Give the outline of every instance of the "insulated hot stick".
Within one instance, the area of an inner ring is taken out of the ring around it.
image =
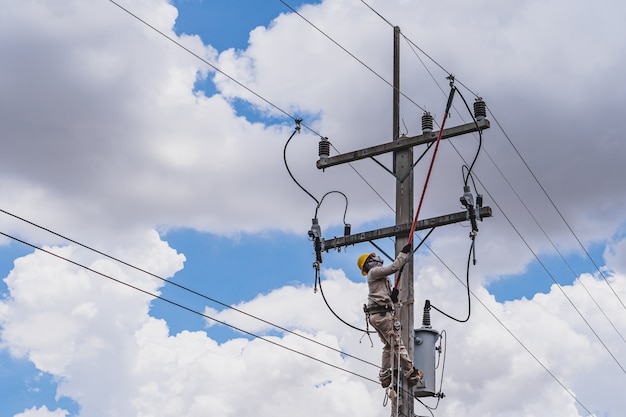
[[[425,195],[436,156],[446,121],[448,117],[451,106],[456,89],[453,84],[454,82],[454,76],[449,76],[451,88],[441,126],[435,145],[435,147],[426,178],[421,196],[415,216],[410,230],[407,244],[411,244],[419,215]],[[394,288],[396,295],[404,265],[399,269],[398,278],[395,283]]]

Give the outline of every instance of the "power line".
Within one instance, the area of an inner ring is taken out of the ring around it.
[[[312,133],[322,138],[322,135],[306,124],[280,107],[253,90],[233,77],[223,71],[219,68],[166,34],[113,0],[108,0],[113,4],[162,36],[187,52],[229,79],[280,112],[298,123]],[[348,165],[385,204],[393,210],[389,204],[365,177],[351,164]],[[339,152],[333,144],[331,144],[332,148],[337,152]]]
[[[341,47],[342,46],[336,43],[334,40],[332,40],[333,39],[329,37],[329,40],[330,38],[333,42],[337,44],[337,46],[339,46],[340,47],[345,50],[343,47]],[[293,10],[291,7],[291,6],[288,5],[288,4],[281,0],[281,2],[285,4],[285,5]],[[357,59],[357,61],[361,62],[362,64],[362,62],[355,57],[353,55],[353,58]],[[415,104],[420,108],[422,108],[414,102],[412,103]],[[313,25],[315,28],[319,30],[315,25]],[[347,51],[352,57],[352,53],[351,55],[346,49],[346,53]],[[296,13],[302,17],[299,13],[296,12]],[[239,84],[236,80],[232,80],[238,83]],[[364,1],[363,3],[367,5]],[[328,37],[325,33],[324,35]],[[462,85],[464,84],[460,83],[458,83]],[[469,91],[472,91],[470,90],[469,89],[468,87],[468,90]],[[245,86],[243,87],[247,89]],[[432,61],[435,62],[436,64],[436,61]],[[408,99],[411,101],[413,100]],[[442,69],[444,68],[442,67],[441,67]],[[467,87],[463,86],[466,88],[467,88]],[[255,93],[254,93],[255,95],[257,94]],[[111,1],[114,3],[112,0]],[[437,65],[439,65],[438,63]],[[263,100],[265,100],[264,98]],[[285,114],[287,114],[286,112]],[[369,7],[369,6],[368,5],[368,7]],[[294,11],[295,13],[295,10]],[[381,17],[382,17],[382,16],[381,15]],[[304,18],[304,17],[303,16],[303,18]],[[306,20],[306,19],[305,18],[305,20]],[[307,21],[308,23],[308,20]],[[309,23],[310,23],[310,22],[309,21]],[[320,32],[321,32],[321,31],[320,30]],[[323,33],[323,32],[322,31],[322,33]],[[408,41],[408,38],[407,39]],[[418,48],[419,50],[419,47]],[[421,49],[420,48],[420,50],[421,50]],[[427,54],[427,56],[428,56],[428,55]],[[430,57],[429,56],[429,58],[430,58]],[[208,64],[208,63],[207,62],[207,64]],[[210,65],[210,64],[209,63],[209,65]],[[367,66],[366,65],[366,67],[367,67]],[[368,66],[368,68],[369,68],[369,67]],[[371,70],[371,69],[370,68],[370,70]],[[230,77],[229,76],[229,78],[230,78]],[[241,85],[241,84],[240,83],[240,85]],[[242,84],[242,86],[243,86],[243,85]],[[260,96],[259,95],[259,97],[260,97]],[[405,97],[406,97],[406,96],[405,95]],[[261,98],[262,98],[262,97],[261,96]],[[408,97],[407,96],[407,98],[408,98]],[[271,104],[271,103],[270,102],[270,104]],[[291,117],[291,116],[290,115],[290,117]],[[292,116],[292,118],[293,118],[293,117]],[[521,156],[520,155],[520,157],[521,157]],[[354,169],[354,168],[353,167],[353,169]],[[358,172],[358,171],[357,170],[357,172]],[[532,250],[531,249],[531,251],[532,251]],[[608,282],[607,281],[607,283],[608,283]],[[610,284],[609,283],[609,285],[610,285]],[[621,300],[620,299],[620,301],[621,301]],[[623,303],[622,304],[623,306]],[[592,328],[592,330],[593,330],[593,329]]]
[[[7,237],[25,245],[48,254],[118,283],[205,318],[209,319],[255,338],[260,339],[277,346],[301,355],[321,363],[369,381],[379,384],[378,381],[322,360],[288,347],[197,311],[191,308],[140,288],[93,269],[70,259],[57,254],[0,231],[0,235]],[[329,346],[250,314],[181,285],[163,278],[153,273],[65,236],[0,208],[0,212],[40,229],[100,255],[138,271],[168,283],[196,295],[272,326],[339,353],[367,364],[378,367],[377,365]],[[560,385],[586,410],[589,411],[539,359],[513,333],[482,301],[474,292],[470,290],[439,256],[426,243],[427,247],[433,254],[459,281],[462,285],[467,287],[469,292],[496,320],[548,373]]]
[[[525,239],[521,235],[519,231],[513,225],[509,218],[503,213],[506,218],[517,233],[520,238],[526,245],[533,255],[555,283],[558,287],[564,296],[587,325],[592,332],[601,343],[607,351],[624,373],[626,373],[626,371],[614,355],[600,337],[591,325],[585,318],[580,311],[573,302],[567,295],[564,291],[562,287],[556,280],[553,275],[549,272],[547,268],[532,249]],[[539,182],[537,178],[523,158],[509,139],[509,141],[517,153],[521,160],[522,160],[533,177],[555,209],[559,214],[564,222],[572,233],[576,238],[578,242],[582,247],[582,244],[571,228],[558,209],[543,187]],[[442,70],[450,75],[450,72],[448,71],[435,60],[427,54],[407,37],[403,35],[407,41],[418,49]],[[623,340],[623,338],[620,333],[612,322],[604,312],[604,311],[595,300],[588,291],[587,292],[594,301],[604,315]],[[393,26],[389,20],[385,18],[378,12],[362,0],[362,3],[366,5],[372,11],[375,13],[388,24],[391,26]],[[451,144],[457,153],[463,160],[463,158],[454,145],[455,144]],[[460,84],[466,89],[476,96],[468,87],[461,83]],[[501,129],[507,138],[508,140],[508,136],[504,131],[498,123]],[[585,251],[588,255],[592,262],[594,261],[592,260],[585,248]],[[495,161],[490,157],[490,158],[496,167]],[[418,58],[426,68],[423,61],[418,57]],[[601,274],[600,270],[594,262],[594,264]],[[605,280],[610,287],[609,281],[605,279]],[[427,70],[432,77],[432,73],[427,69]],[[504,177],[503,173],[498,169],[503,177]],[[533,218],[538,223],[535,217],[531,215]],[[544,230],[544,234],[548,235]],[[502,212],[502,210],[498,205],[498,209],[499,207]],[[525,206],[528,211],[530,210]],[[544,229],[539,225],[542,230]],[[494,115],[490,111],[490,114]],[[415,55],[417,55],[414,50]],[[552,242],[549,238],[548,239]]]
[[[610,283],[602,270],[597,264],[561,212],[547,192],[541,183],[510,138],[489,107],[488,112],[527,169],[550,203],[562,220],[590,261],[623,307],[626,311],[626,305]],[[449,71],[404,34],[402,34],[406,41],[413,47],[417,49],[432,62],[444,72],[448,75],[452,73]],[[363,0],[360,1],[382,19],[387,24],[393,27],[393,24],[380,13]],[[436,85],[441,89],[435,78],[415,51],[413,50],[415,54],[431,76]],[[479,96],[455,77],[455,81],[476,97]],[[618,333],[622,339],[624,339],[611,320],[607,317],[612,326]],[[606,317],[606,315],[591,294],[587,291],[590,296]],[[500,174],[504,177],[499,168]],[[563,259],[568,266],[570,265]],[[491,157],[493,163],[497,166]],[[540,224],[535,220],[538,225]],[[509,182],[509,186],[512,187]]]
[[[379,384],[379,382],[375,380],[318,358],[282,344],[220,320],[193,309],[184,305],[148,291],[111,276],[103,273],[80,263],[30,243],[16,237],[0,231],[0,235],[4,236],[25,245],[55,257],[120,284],[185,310],[231,328],[247,335],[264,341],[276,346],[323,364],[366,380]],[[344,353],[334,349],[339,352]]]
[[[343,46],[336,41],[330,36],[296,10],[290,5],[283,0],[278,0],[282,3],[287,7],[294,13],[300,17],[306,22],[323,35],[338,47],[384,82],[385,83],[394,89],[395,89],[394,85],[366,64]],[[420,109],[425,112],[425,108],[421,106],[401,91],[397,92],[410,102]]]
[[[373,366],[378,367],[377,365],[365,360],[342,351],[288,329],[251,314],[194,290],[170,280],[169,280],[142,268],[136,266],[130,263],[108,254],[87,245],[47,228],[0,208],[0,212],[26,223],[88,250],[140,272],[170,284],[178,288],[207,300],[276,328],[287,333],[292,334],[310,342],[314,343],[339,353],[343,355]],[[37,249],[39,248],[21,241],[20,242]],[[218,320],[212,319],[218,322]],[[18,239],[12,238],[19,241]]]
[[[596,269],[609,287],[624,309],[626,310],[626,306],[620,296],[616,292],[602,271],[574,231],[545,189],[539,180],[511,140],[509,136],[499,122],[489,107],[488,109],[489,113],[500,129],[503,133],[505,137],[524,164],[527,169],[550,203],[574,237],[579,245],[583,250]]]
[[[595,263],[557,207],[526,162],[495,117],[489,109],[490,114],[535,180],[543,192],[574,236],[587,255],[623,306],[622,301],[610,284],[601,270]],[[561,253],[547,233],[522,199],[491,156],[487,153],[488,157],[530,215],[552,245],[573,274],[576,278],[576,273]],[[439,85],[431,72],[413,48],[415,47],[432,61],[436,65],[445,72],[449,74],[447,70],[411,40],[403,34],[403,36],[417,57],[430,75],[435,83],[439,87],[443,94],[446,94]],[[560,285],[540,260],[535,252],[529,247],[533,255],[552,279],[559,287],[563,294],[596,336],[599,337],[595,331],[580,312],[571,299],[569,299]],[[580,281],[581,285],[610,324],[624,342],[626,343],[624,337],[600,305],[586,287],[582,281]],[[364,1],[360,0],[390,26],[394,26],[377,11]],[[477,96],[470,88],[463,84],[459,83],[466,89],[475,96]],[[451,145],[462,159],[463,158],[452,142]],[[609,350],[609,354],[616,360],[614,356]],[[518,232],[521,239],[527,244]],[[620,368],[624,369],[618,361]],[[600,340],[605,347],[607,346]]]
[[[522,240],[547,273],[557,285],[565,297],[598,339],[623,372],[626,373],[626,369],[621,365],[617,359],[583,315],[573,302],[567,295],[559,284],[527,242],[509,220],[509,222],[514,228]],[[310,25],[317,30],[345,52],[367,68],[388,84],[393,87],[393,85],[387,81],[351,53],[323,31],[288,4],[283,0],[279,0]],[[406,40],[426,56],[440,68],[450,74],[444,67],[426,53],[418,46],[407,37],[403,35]],[[393,25],[364,1],[362,2],[392,27]],[[422,107],[402,93],[401,94],[418,107],[425,111]],[[462,83],[458,82],[475,96],[478,96],[474,92]],[[531,173],[536,180],[536,177],[531,170]],[[525,162],[519,153],[521,159]],[[526,165],[529,170],[531,169]],[[544,192],[546,191],[541,187]]]

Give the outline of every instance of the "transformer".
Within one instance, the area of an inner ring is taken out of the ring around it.
[[[424,314],[422,327],[418,329],[414,329],[414,356],[413,360],[415,368],[423,370],[424,374],[423,383],[415,386],[413,394],[415,398],[436,396],[436,382],[435,378],[436,356],[437,350],[436,346],[438,341],[441,336],[439,332],[431,328],[430,321],[430,302],[427,300],[424,310]]]

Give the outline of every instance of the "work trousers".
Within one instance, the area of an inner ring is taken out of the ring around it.
[[[400,331],[394,329],[394,315],[390,312],[373,312],[370,313],[369,322],[376,330],[383,344],[381,367],[381,373],[392,368],[393,360],[393,355],[392,346],[400,356],[400,364],[405,375],[409,374],[413,368],[413,362],[409,356],[400,336]]]

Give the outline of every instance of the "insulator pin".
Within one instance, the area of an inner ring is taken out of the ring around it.
[[[483,100],[482,98],[478,97],[473,104],[474,110],[475,119],[478,121],[486,119],[487,114],[486,111],[486,104]]]
[[[327,137],[322,137],[319,143],[319,158],[322,159],[326,159],[329,157],[330,153],[330,142],[329,142]]]
[[[422,117],[422,129],[423,133],[428,133],[433,131],[434,121],[433,117],[429,112],[425,112]]]

